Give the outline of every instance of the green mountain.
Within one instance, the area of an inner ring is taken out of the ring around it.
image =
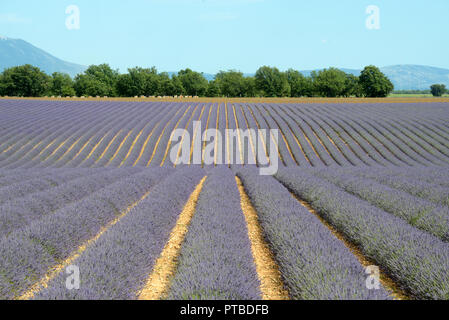
[[[54,72],[62,72],[67,73],[73,77],[77,74],[83,72],[87,67],[80,65],[64,61],[55,57],[25,41],[20,39],[13,39],[0,36],[0,72],[7,68],[26,64],[30,64],[38,67],[50,75]]]

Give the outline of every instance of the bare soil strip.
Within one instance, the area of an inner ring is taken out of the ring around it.
[[[206,141],[204,141],[203,142],[201,149],[201,166],[204,167],[204,158],[205,154],[204,153],[206,146]],[[209,111],[206,123],[206,125],[205,131],[206,133],[209,127],[210,117],[212,110],[213,106],[209,106]],[[206,136],[206,140],[207,140],[207,134]]]
[[[110,147],[117,138],[121,133],[124,130],[119,130],[116,134],[108,144],[101,155],[99,157],[95,162],[94,164],[98,163],[104,156],[107,152]]]
[[[220,131],[219,130],[219,126],[220,108],[220,104],[218,104],[217,116],[216,123],[216,136],[217,138]],[[218,148],[218,140],[216,137],[215,141],[214,160],[214,166],[217,166]],[[220,161],[222,161],[221,159]]]
[[[183,114],[183,115],[178,121],[175,125],[175,126],[170,135],[169,141],[168,141],[165,153],[160,165],[161,168],[164,164],[169,153],[172,142],[172,138],[180,123],[184,118],[187,113],[187,112]],[[199,105],[196,105],[187,121],[187,126],[190,121],[195,114]]]
[[[92,136],[81,148],[73,158],[68,161],[71,161],[77,159],[78,157],[83,151],[92,140],[95,136]]]
[[[71,136],[61,143],[51,154],[44,159],[43,158],[42,162],[45,161],[50,158],[55,154],[58,153],[56,152],[65,145],[69,139],[73,137],[73,135],[71,135]]]
[[[258,142],[253,142],[251,133],[250,135],[249,133],[249,141],[251,146],[252,154],[254,158],[254,163],[259,167],[256,155],[255,144]],[[243,109],[242,105],[238,105],[240,106],[240,110],[245,121],[246,126],[249,131],[250,128],[248,122],[248,121],[243,110]],[[253,127],[252,129],[254,129]]]
[[[133,165],[134,166],[138,165],[137,164],[141,158],[146,148],[146,147],[154,132],[158,127],[160,124],[160,120],[153,128],[152,130],[146,139],[140,151],[139,155],[135,161]]]
[[[316,131],[313,127],[309,122],[309,121],[302,117],[303,116],[298,115],[303,122],[305,124],[308,126],[311,132],[315,137],[318,142],[321,146],[326,152],[333,161],[340,165],[341,165],[330,151],[326,146],[325,144],[320,138]],[[314,147],[312,145],[312,147],[317,155],[319,155],[318,154]],[[310,144],[311,142],[307,136],[306,138]],[[323,132],[324,130],[320,127]]]
[[[130,135],[132,134],[133,130],[134,129],[130,130],[123,140],[121,142],[118,148],[115,152],[113,156],[111,158],[107,163],[105,166],[108,166],[116,157],[119,153],[121,149],[126,142]]]
[[[57,139],[52,140],[43,150],[41,150],[39,154],[34,157],[33,157],[31,161],[35,160],[37,158],[43,154],[45,150],[46,150],[52,145],[56,142]]]
[[[155,155],[158,148],[158,146],[166,129],[169,125],[173,119],[175,119],[178,114],[182,109],[183,108],[178,108],[178,110],[175,114],[170,120],[166,121],[166,123],[159,136],[153,149],[152,155],[146,165],[147,168],[151,163]],[[188,107],[181,118],[190,110],[191,106],[190,104]]]
[[[372,260],[363,255],[362,251],[343,234],[321,217],[319,213],[314,209],[306,202],[297,197],[295,194],[291,193],[292,197],[295,199],[311,213],[319,219],[323,225],[329,229],[333,235],[345,245],[358,260],[362,266],[366,268],[366,267],[376,265],[376,263]],[[390,292],[390,296],[395,300],[409,300],[411,299],[385,272],[380,266],[380,281],[383,286],[386,290]]]
[[[261,284],[260,288],[263,300],[288,300],[289,298],[288,292],[285,289],[280,272],[273,255],[264,239],[263,232],[259,222],[257,213],[244,189],[244,187],[240,179],[236,177],[236,182],[240,193],[242,210],[247,224],[249,240],[250,238],[252,252],[259,280]]]
[[[191,194],[180,215],[175,226],[170,234],[169,239],[156,262],[154,267],[148,279],[146,284],[140,293],[138,297],[139,300],[161,300],[169,290],[171,279],[176,271],[177,259],[181,250],[181,246],[188,231],[188,228],[195,212],[197,201],[207,177],[206,175],[196,187],[192,194]]]
[[[297,124],[298,127],[301,131],[305,139],[306,139],[310,146],[313,151],[319,160],[325,165],[327,165],[325,161],[322,159],[307,135],[304,129],[300,124],[297,119],[293,118],[291,115],[287,115]],[[293,112],[291,108],[290,111],[294,113],[296,116],[300,116],[299,115]],[[302,121],[302,118],[301,119]]]
[[[314,166],[307,155],[306,154],[303,148],[303,147],[294,133],[289,123],[287,122],[285,117],[280,114],[278,110],[274,110],[277,114],[284,122],[289,129],[290,132],[292,136],[296,142],[304,157],[312,167]]]
[[[266,157],[266,163],[271,164],[267,149],[267,143],[266,143],[262,133],[261,130],[259,123],[254,115],[254,114],[250,106],[248,105],[246,105],[251,115],[257,126],[258,130],[259,136],[262,142],[262,146],[263,146]]]
[[[237,117],[236,116],[235,107],[232,103],[233,112],[236,126],[238,139],[239,149],[239,154],[242,165],[245,165],[244,158],[244,152],[242,144],[242,140],[240,136],[240,125],[239,125]]]
[[[53,164],[57,164],[57,162],[58,162],[66,156],[78,143],[82,138],[82,137],[78,138],[64,153],[64,154],[59,157]]]
[[[135,138],[132,143],[132,144],[129,149],[128,152],[122,161],[119,166],[119,168],[123,166],[126,161],[131,154],[135,145],[139,139],[145,129],[145,127],[144,127]]]
[[[274,137],[271,131],[272,130],[267,130],[270,132],[270,136],[271,140],[275,147],[277,151],[279,158],[284,165],[286,165],[283,155],[280,153],[279,146]],[[259,114],[265,122],[270,129],[272,127],[268,125],[268,123],[267,119],[265,116],[263,112],[262,113],[256,104],[255,108],[258,110]]]
[[[106,225],[101,228],[99,233],[90,239],[80,246],[78,248],[70,257],[63,261],[59,264],[54,266],[48,270],[47,274],[20,296],[15,299],[18,300],[29,300],[33,298],[39,291],[48,286],[49,282],[59,274],[63,270],[70,265],[91,245],[95,242],[108,230],[117,223],[131,211],[135,207],[142,201],[150,195],[150,190],[137,201],[132,204],[128,207],[122,212],[114,220],[110,222]]]
[[[80,163],[80,165],[90,158],[95,151],[103,141],[110,133],[112,131],[108,131],[101,139],[93,148],[89,153],[87,157]]]
[[[229,126],[228,113],[227,108],[227,104],[225,101],[225,109],[226,125],[226,129],[225,133],[226,135],[225,139],[226,145],[226,157],[228,162],[228,167],[230,167],[230,159],[229,150],[230,152],[229,139],[228,134]]]
[[[298,166],[300,165],[296,158],[295,157],[292,152],[292,150],[284,133],[282,128],[278,122],[272,115],[268,109],[264,107],[264,109],[268,114],[274,122],[275,122],[282,137],[289,153],[292,159]]]
[[[197,134],[198,128],[195,128],[193,125],[194,129],[191,146],[189,157],[189,165],[191,165],[193,157],[193,151],[195,146],[195,142]],[[179,157],[181,153],[182,149],[182,143],[184,139],[184,133],[183,135],[180,142],[180,146],[178,150],[177,157],[174,165],[175,169],[177,165],[176,164]],[[197,121],[201,122],[201,121],[205,108],[206,105],[203,105],[203,106],[198,119]],[[187,129],[187,128],[189,124],[186,127],[186,131]],[[199,134],[202,135],[201,131]]]

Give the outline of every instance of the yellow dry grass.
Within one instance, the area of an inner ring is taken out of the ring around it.
[[[195,146],[196,139],[198,128],[194,128],[191,147],[189,157],[189,164],[190,166],[193,158],[193,153]],[[182,143],[184,139],[184,135],[183,135],[181,140],[180,147],[178,151],[176,161],[174,167],[176,167],[176,163],[182,150],[181,149]],[[198,121],[201,121],[205,108],[206,105],[204,105],[200,113]],[[200,134],[202,134],[201,131]]]
[[[204,166],[204,151],[206,147],[206,141],[205,141],[204,140],[202,147],[202,159],[201,157],[202,166]],[[212,107],[210,107],[209,110],[208,117],[206,123],[206,127],[205,132],[207,132],[209,125],[210,117],[212,109]],[[206,134],[206,139],[207,141],[207,136]]]
[[[152,154],[149,160],[146,165],[146,167],[147,167],[151,164],[154,157],[158,148],[160,141],[166,129],[174,118],[175,118],[182,109],[183,108],[179,108],[178,110],[173,117],[173,118],[166,122],[166,123],[161,133],[158,138],[154,147],[153,150]],[[184,116],[187,111],[191,108],[190,104],[183,116]]]
[[[325,104],[330,103],[334,104],[355,103],[427,103],[449,102],[449,97],[444,97],[437,98],[433,97],[398,97],[376,98],[300,98],[209,98],[205,97],[199,98],[179,98],[168,97],[158,98],[154,97],[142,98],[134,98],[130,97],[120,98],[55,98],[44,97],[34,98],[10,97],[2,97],[2,99],[17,100],[36,100],[59,101],[115,101],[146,102],[169,102],[192,103],[268,103],[291,104],[301,104],[305,103],[316,104]]]
[[[262,299],[267,300],[288,300],[289,298],[288,292],[285,289],[280,272],[272,253],[264,239],[263,231],[260,225],[257,213],[244,189],[244,187],[241,181],[238,177],[235,177],[241,199],[241,205],[248,229],[248,234],[251,244],[251,248],[256,268],[257,275],[260,282],[260,289],[262,293]]]
[[[19,296],[14,299],[19,300],[30,300],[41,290],[48,287],[49,282],[53,279],[63,270],[68,266],[72,264],[87,248],[95,242],[108,230],[117,223],[150,194],[150,190],[137,201],[129,206],[122,212],[112,221],[107,224],[100,229],[99,233],[92,238],[87,241],[77,248],[77,250],[72,253],[72,255],[65,260],[49,269],[45,276],[38,281],[29,288],[23,293]]]
[[[298,165],[299,165],[299,163],[293,154],[293,153],[284,132],[282,128],[279,124],[277,120],[275,120],[274,116],[273,118],[271,112],[264,108],[264,109],[268,114],[271,119],[275,122],[282,137],[289,153],[293,161]]]
[[[303,133],[304,137],[307,141],[317,157],[319,159],[324,163],[325,163],[323,159],[322,159],[314,146],[305,132],[302,127],[298,124],[298,126],[302,132]]]
[[[107,163],[106,166],[108,166],[116,157],[127,140],[132,133],[134,131],[132,130],[128,132],[128,133],[122,141],[112,157],[111,158]]]
[[[232,106],[235,122],[237,131],[238,143],[239,155],[241,163],[242,164],[244,165],[244,157],[243,152],[244,152],[241,139],[240,132],[240,128],[237,117],[236,118],[236,113],[234,104],[232,104]]]
[[[227,103],[225,101],[225,108],[226,126],[226,132],[225,130],[226,135],[225,139],[226,143],[226,156],[227,162],[229,165],[230,168],[231,159],[230,158],[230,149],[228,132],[229,128],[229,124],[227,107]]]
[[[339,163],[334,156],[330,151],[325,144],[321,139],[315,130],[315,129],[311,128],[313,127],[309,125],[310,128],[312,132],[316,138],[316,139],[322,147],[333,160],[337,163]]]
[[[29,140],[29,141],[22,145],[19,149],[12,153],[14,154],[18,152],[24,148],[33,141],[31,140]],[[14,143],[5,150],[2,152],[5,153],[7,152],[11,149],[20,142],[15,142],[17,143]],[[35,146],[33,149],[34,149],[37,147]],[[43,142],[41,140],[41,142],[39,144]]]
[[[132,143],[132,144],[129,149],[128,152],[120,164],[119,167],[122,167],[132,152],[135,145],[139,139],[142,134],[144,130],[143,128],[135,138]]]
[[[178,150],[175,161],[174,167],[175,167],[182,150],[182,144],[184,140],[186,130],[187,130],[193,118],[196,113],[198,106],[199,105],[197,105],[189,118],[186,123],[183,134],[181,138]],[[204,109],[205,106],[203,106],[200,113],[199,118],[201,119]],[[161,168],[163,166],[165,159],[165,157],[161,164]],[[171,144],[171,140],[169,143]],[[192,145],[193,147],[193,142]]]
[[[49,143],[45,148],[44,146],[44,149],[40,151],[40,153],[34,157],[33,157],[32,161],[39,157],[40,156],[49,148],[55,143],[57,139],[55,139]]]
[[[82,152],[92,140],[94,137],[93,135],[81,148],[77,153],[72,159],[72,161],[76,159]]]
[[[171,280],[175,272],[178,258],[181,248],[183,242],[192,218],[195,212],[196,205],[204,183],[207,178],[206,175],[200,182],[190,196],[181,213],[178,218],[177,222],[170,235],[169,239],[156,262],[150,275],[145,285],[138,296],[138,300],[161,300],[168,291]]]
[[[268,130],[270,134],[270,138],[275,147],[279,158],[284,165],[285,163],[283,156],[280,152],[278,144],[278,141],[276,141],[272,132],[268,128]],[[267,124],[268,126],[268,123],[265,117],[260,111],[261,110],[257,109],[259,112],[261,116]]]
[[[120,130],[111,140],[108,144],[105,149],[99,157],[95,162],[95,164],[99,162],[104,156],[106,154],[110,147],[117,138],[121,133],[124,130]]]
[[[284,119],[284,121],[289,129],[289,130],[291,134],[301,151],[304,157],[309,163],[312,167],[313,165],[309,158],[306,154],[303,148],[303,147],[291,128],[289,123]],[[281,118],[283,117],[279,114],[279,115]]]
[[[85,161],[89,159],[92,155],[102,142],[108,135],[110,132],[109,130],[100,140],[93,148],[88,155],[81,163],[81,164]]]
[[[183,115],[177,122],[175,125],[174,129],[173,129],[166,147],[165,153],[161,162],[160,166],[161,168],[164,164],[168,155],[171,146],[172,140],[172,138],[175,131],[179,125],[179,124],[185,116],[187,114],[187,110]],[[196,105],[189,118],[187,122],[187,126],[190,121],[195,113],[199,105]],[[190,107],[189,108],[190,110]]]
[[[71,137],[70,137],[68,138],[59,145],[49,156],[45,157],[46,158],[41,161],[44,161],[50,158],[58,152],[56,151],[59,151],[67,142]]]
[[[264,137],[262,134],[260,125],[253,112],[250,106],[248,104],[247,107],[250,112],[250,113],[258,128],[258,132],[261,140],[262,142],[262,146],[263,146],[266,158],[264,162],[269,164],[271,163],[267,149],[267,145],[265,141]]]
[[[56,163],[62,159],[70,152],[81,139],[81,137],[77,139],[64,153],[64,154],[59,157],[55,162]]]
[[[257,142],[253,142],[252,138],[253,138],[251,134],[249,134],[249,140],[252,152],[253,157],[254,159],[254,163],[257,164],[258,164],[257,158],[256,155],[255,143]],[[242,114],[245,121],[246,126],[249,131],[250,128],[248,122],[248,121],[243,110],[243,108],[241,104],[240,106],[240,110]]]
[[[215,140],[214,162],[214,166],[217,166],[218,154],[218,139]],[[218,104],[217,116],[216,123],[216,135],[218,138],[219,130],[219,126],[220,108],[220,104]],[[222,161],[220,158],[220,162]]]
[[[2,153],[6,153],[7,152],[12,148],[14,148],[12,147],[16,144],[12,144],[12,145],[7,148],[7,149],[2,152]]]
[[[134,163],[133,166],[136,166],[139,161],[141,158],[146,148],[146,147],[150,140],[154,132],[160,124],[160,121],[159,121],[152,130],[146,139],[142,147],[138,157],[137,158]]]
[[[276,124],[285,144],[290,155],[293,161],[298,165],[300,165],[294,156],[290,146],[282,129],[278,122],[274,119],[269,111],[265,109],[265,110],[272,119]]]

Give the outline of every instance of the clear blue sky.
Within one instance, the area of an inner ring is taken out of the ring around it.
[[[232,68],[247,72],[254,72],[260,65],[272,65],[284,70],[291,67],[302,70],[334,66],[344,68],[360,68],[369,64],[381,66],[397,64],[421,64],[449,68],[449,43],[447,36],[449,29],[449,0],[443,0],[320,0],[132,0],[42,0],[38,1],[22,0],[0,1],[0,35],[24,39],[62,59],[86,65],[106,62],[123,72],[130,66],[156,66],[159,71],[175,71],[187,67],[200,71],[211,73]],[[367,5],[377,5],[380,10],[380,30],[368,30],[364,24],[368,16],[365,12]],[[80,8],[80,30],[70,30],[66,28],[66,7],[73,4]]]

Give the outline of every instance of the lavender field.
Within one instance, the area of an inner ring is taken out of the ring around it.
[[[0,100],[0,299],[173,299],[278,300],[426,299],[449,300],[449,103],[363,103],[324,104],[151,102]],[[227,138],[229,129],[276,129],[280,136],[235,135],[235,162],[229,161],[229,141],[220,145],[215,138],[218,134]],[[266,157],[271,149],[279,166],[275,175],[261,175],[258,169],[267,163],[255,151],[261,142]],[[186,163],[174,164],[171,154],[181,158],[181,148],[173,150],[179,141],[191,140]],[[176,129],[185,129],[178,142],[172,139]],[[212,144],[212,163],[207,163],[205,155]]]

